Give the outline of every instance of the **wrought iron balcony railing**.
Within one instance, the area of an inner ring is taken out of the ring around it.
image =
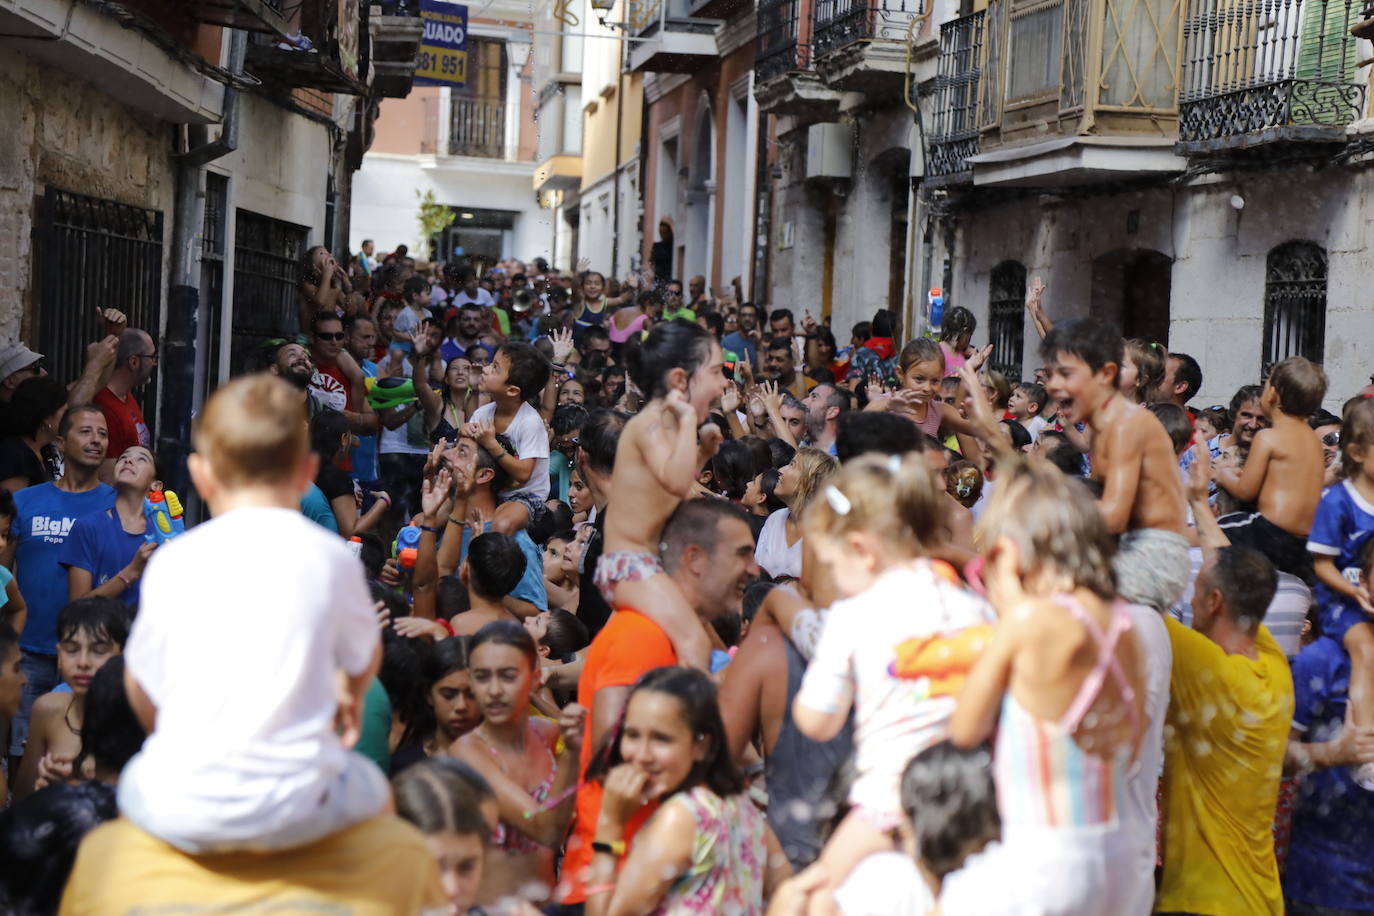
[[[1184,24],[1184,69],[1180,94],[1179,135],[1182,146],[1200,149],[1299,139],[1336,140],[1343,136],[1344,126],[1362,115],[1366,91],[1357,70],[1356,40],[1349,28],[1362,18],[1355,0],[1191,0]]]
[[[912,20],[922,15],[924,0],[816,0],[813,50],[816,57],[820,57],[860,40],[869,39],[904,41]]]
[[[765,82],[784,73],[808,69],[810,64],[810,45],[799,40],[800,12],[801,0],[760,0],[757,11],[758,50],[755,63],[756,79],[760,82]]]
[[[505,159],[505,105],[501,99],[467,98],[453,97],[451,101],[450,128],[448,147],[448,155],[496,159]]]
[[[969,158],[979,151],[979,138],[977,112],[980,79],[982,75],[985,11],[979,11],[941,25],[939,54],[934,93],[934,117],[929,142],[927,173],[932,176],[952,176],[970,171]]]

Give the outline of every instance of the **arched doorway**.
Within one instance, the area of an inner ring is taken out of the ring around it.
[[[1093,262],[1091,300],[1091,315],[1119,328],[1123,337],[1138,338],[1167,345],[1169,338],[1172,259],[1160,252],[1148,249],[1120,249],[1099,256]]]
[[[686,285],[692,276],[703,275],[710,286],[714,235],[713,216],[716,185],[715,178],[716,161],[713,113],[708,99],[703,95],[698,111],[693,138],[686,193],[685,245],[682,282]]]

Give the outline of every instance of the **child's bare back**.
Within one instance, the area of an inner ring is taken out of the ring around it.
[[[1260,514],[1277,526],[1291,533],[1305,537],[1310,531],[1322,493],[1325,470],[1324,457],[1320,445],[1306,421],[1276,412],[1271,428],[1259,431],[1254,438],[1247,466],[1265,461],[1256,505]]]
[[[685,486],[679,490],[675,485],[679,482],[661,480],[665,457],[671,459],[684,445],[681,426],[693,422],[679,415],[665,400],[656,400],[626,423],[618,444],[611,485],[617,509],[606,517],[605,552],[640,551],[657,554],[660,535],[668,519],[690,491],[691,478],[684,480]],[[697,453],[694,440],[691,452]]]

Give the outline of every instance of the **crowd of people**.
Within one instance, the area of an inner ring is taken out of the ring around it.
[[[1189,406],[1203,385],[1197,360],[1085,318],[1056,323],[1038,280],[1026,301],[1040,356],[1030,379],[995,372],[972,313],[955,306],[930,333],[903,338],[897,315],[882,309],[843,337],[804,309],[770,308],[645,271],[618,283],[580,263],[568,274],[541,261],[428,265],[368,243],[343,265],[321,247],[302,263],[298,334],[264,343],[245,372],[216,390],[197,419],[188,472],[207,517],[192,525],[162,481],[137,397],[158,359],[155,339],[108,310],[79,379],[63,386],[22,343],[0,350],[0,715],[9,719],[8,805],[0,817],[0,908],[15,913],[697,914],[1287,914],[1329,916],[1374,911],[1374,412],[1371,391],[1330,392],[1321,366],[1290,356],[1221,406]]]

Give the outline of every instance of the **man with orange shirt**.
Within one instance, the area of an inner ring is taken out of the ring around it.
[[[661,542],[662,565],[704,624],[731,612],[739,612],[745,586],[760,573],[753,559],[754,540],[744,512],[725,500],[697,499],[682,503],[665,525]],[[668,636],[648,618],[629,608],[618,608],[590,646],[578,687],[578,703],[590,710],[581,752],[580,772],[585,773],[591,758],[619,720],[631,686],[645,673],[659,667],[678,664]],[[567,845],[558,895],[566,913],[579,913],[586,896],[582,878],[590,864],[603,791],[599,784],[586,784],[577,792],[575,824]],[[627,845],[655,808],[651,804],[636,814],[627,827],[625,841]]]

